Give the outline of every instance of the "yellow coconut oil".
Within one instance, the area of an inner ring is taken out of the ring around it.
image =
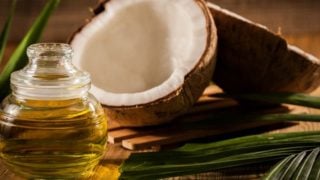
[[[72,50],[67,44],[36,44],[28,48],[28,55],[30,60],[28,65],[23,69],[11,75],[11,83],[12,93],[1,103],[0,124],[0,155],[5,165],[13,172],[23,177],[30,179],[84,179],[90,177],[93,173],[94,168],[102,157],[105,151],[107,126],[105,117],[101,106],[95,98],[88,92],[90,85],[90,79],[87,73],[78,70],[71,64]]]

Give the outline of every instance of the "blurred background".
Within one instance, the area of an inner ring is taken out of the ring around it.
[[[210,1],[219,5],[224,8],[231,10],[251,20],[269,27],[273,32],[279,32],[280,27],[282,35],[291,43],[296,45],[320,58],[320,0],[210,0]],[[89,9],[96,6],[98,0],[62,0],[60,5],[51,18],[43,36],[42,41],[66,42],[72,33],[85,22],[85,19],[91,16]],[[45,3],[45,0],[18,0],[17,8],[13,26],[10,38],[10,43],[15,43],[19,42]],[[0,0],[0,27],[2,27],[10,6],[11,0]]]

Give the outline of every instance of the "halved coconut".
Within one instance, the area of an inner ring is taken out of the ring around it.
[[[288,44],[281,36],[273,33],[265,27],[211,3],[207,3],[215,20],[219,38],[217,56],[217,64],[213,79],[222,89],[230,93],[270,92],[309,92],[320,86],[320,60],[296,47]]]
[[[212,75],[215,63],[215,53],[217,41],[216,29],[211,14],[203,0],[112,0],[101,4],[95,11],[96,15],[72,37],[71,44],[75,52],[73,61],[76,66],[90,73],[93,82],[91,91],[106,108],[107,116],[124,126],[139,126],[160,124],[169,121],[186,110],[194,104],[208,84]]]

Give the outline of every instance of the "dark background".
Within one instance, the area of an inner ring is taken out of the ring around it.
[[[279,27],[281,27],[281,31],[284,36],[289,42],[297,45],[305,49],[319,57],[318,51],[320,47],[315,46],[320,40],[320,0],[210,0],[213,2],[225,8],[238,13],[254,21],[267,26],[275,32],[278,32]],[[51,18],[43,36],[42,41],[66,42],[68,38],[74,31],[84,23],[86,18],[92,16],[88,9],[91,7],[95,7],[98,0],[61,0],[61,3]],[[17,8],[10,38],[10,43],[15,43],[19,42],[35,18],[39,13],[46,1],[44,0],[18,0]],[[0,0],[0,27],[2,27],[10,6],[11,0]],[[307,37],[308,44],[304,42]]]
[[[223,7],[234,11],[250,19],[265,25],[277,32],[278,27],[282,27],[282,32],[285,34],[310,33],[316,33],[320,32],[320,0],[210,0]],[[65,41],[72,32],[83,23],[86,18],[90,16],[89,8],[93,7],[97,4],[97,0],[61,0],[61,4],[55,12],[50,21],[44,36],[44,40],[61,41]],[[45,0],[18,0],[17,8],[13,26],[11,40],[14,41],[18,41],[26,31],[45,3]],[[11,0],[0,0],[0,28],[3,24],[10,6]]]

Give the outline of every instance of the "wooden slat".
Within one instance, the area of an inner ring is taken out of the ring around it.
[[[108,132],[108,142],[113,143],[113,144],[116,143],[120,142],[125,139],[135,138],[136,137],[140,136],[144,134],[151,133],[151,131],[149,130],[144,131],[140,130],[140,131],[135,129],[125,128],[121,129]]]
[[[223,92],[222,89],[217,86],[213,84],[211,84],[204,90],[203,95],[204,96],[209,96],[215,93],[221,93]]]

